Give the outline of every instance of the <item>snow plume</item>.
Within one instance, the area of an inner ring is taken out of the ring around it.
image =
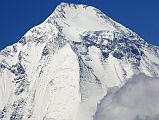
[[[116,90],[115,88],[111,89],[108,95],[103,99],[101,103],[98,107],[98,109],[94,118],[94,120],[159,120],[159,78],[152,78],[142,74],[143,75],[137,75],[131,78],[126,85],[119,89],[117,88]]]

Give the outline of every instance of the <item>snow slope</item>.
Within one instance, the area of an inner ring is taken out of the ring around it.
[[[96,8],[84,5],[80,5],[61,3],[49,17],[41,24],[31,29],[23,36],[19,42],[11,46],[9,46],[0,52],[0,118],[3,120],[80,120],[93,120],[93,117],[96,112],[97,106],[107,93],[108,89],[116,86],[121,87],[126,83],[129,78],[136,74],[144,73],[148,76],[155,77],[159,77],[159,48],[147,43],[136,34],[108,17]]]

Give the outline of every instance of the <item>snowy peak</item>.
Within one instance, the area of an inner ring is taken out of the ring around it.
[[[132,34],[137,35],[120,24],[114,21],[99,10],[91,6],[81,5],[71,4],[65,3],[61,3],[61,4],[57,6],[54,12],[41,24],[33,28],[26,33],[26,34],[20,41],[26,42],[25,39],[30,40],[28,41],[32,40],[29,38],[34,36],[37,42],[43,40],[38,40],[40,39],[44,39],[44,35],[45,37],[50,36],[57,36],[58,33],[61,32],[60,35],[62,32],[64,36],[65,34],[66,39],[73,41],[81,41],[80,39],[80,35],[87,31],[108,31],[113,32],[115,31],[126,34]]]
[[[86,31],[87,31],[94,30],[92,31],[107,30],[112,31],[116,30],[128,33],[129,31],[124,27],[112,20],[104,14],[99,10],[93,7],[84,5],[79,5],[63,3],[56,8],[54,12],[48,19],[50,21],[54,20],[55,21],[56,21],[58,25],[63,27],[63,32],[69,40],[80,41],[79,39],[79,35]]]
[[[0,52],[0,119],[5,120],[11,119],[12,120],[46,120],[50,119],[55,120],[93,120],[93,117],[96,111],[97,106],[103,98],[107,94],[107,90],[113,87],[122,87],[132,75],[143,73],[150,77],[159,76],[159,48],[147,43],[135,33],[109,18],[99,10],[91,6],[62,3],[55,10],[44,22],[28,31],[21,39],[18,43],[8,47]]]

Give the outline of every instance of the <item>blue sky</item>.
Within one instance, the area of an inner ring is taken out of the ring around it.
[[[148,42],[155,45],[159,45],[159,0],[0,0],[0,49],[2,49],[9,45],[10,45],[18,41],[29,29],[38,24],[42,22],[52,13],[56,6],[62,2],[75,3],[81,3],[89,5],[96,7],[102,11],[107,15],[116,21],[129,28],[137,33]]]

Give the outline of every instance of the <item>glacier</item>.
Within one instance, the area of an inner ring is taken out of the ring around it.
[[[149,44],[134,32],[114,21],[99,10],[91,6],[61,3],[49,17],[44,22],[28,31],[17,43],[7,47],[0,52],[0,119],[5,120],[83,120],[93,120],[101,101],[107,96],[109,89],[116,87],[121,88],[135,75],[144,74],[150,77],[159,77],[159,47]]]

